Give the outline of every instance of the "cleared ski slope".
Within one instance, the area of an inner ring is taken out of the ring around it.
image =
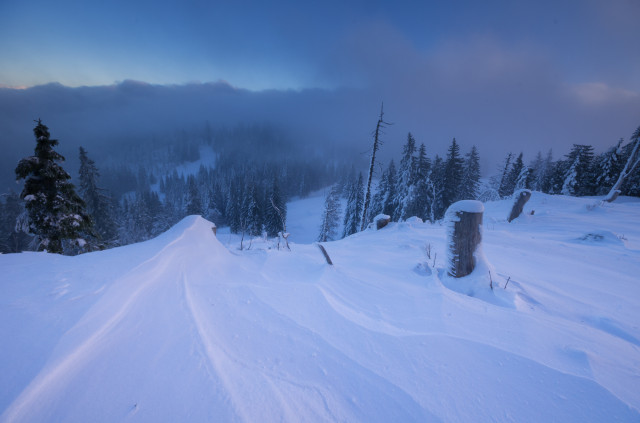
[[[483,250],[486,260],[475,274],[458,281],[444,276],[445,227],[415,222],[394,224],[378,232],[368,231],[325,245],[336,266],[328,266],[315,245],[293,244],[291,252],[265,248],[269,245],[255,240],[250,251],[238,251],[235,244],[225,246],[214,237],[208,221],[191,215],[162,236],[144,243],[72,258],[34,252],[0,256],[0,422],[76,421],[80,422],[149,421],[360,421],[364,422],[495,421],[537,422],[640,421],[640,201],[626,199],[607,207],[592,207],[596,200],[545,196],[536,192],[524,211],[536,211],[507,224],[508,201],[486,204]],[[425,252],[431,244],[431,259]]]

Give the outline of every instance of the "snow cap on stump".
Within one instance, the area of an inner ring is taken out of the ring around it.
[[[448,247],[448,273],[457,278],[465,276],[471,273],[475,267],[476,263],[476,259],[474,255],[481,242],[481,229],[483,218],[484,206],[480,201],[472,200],[463,200],[453,204],[446,210],[445,219],[447,225]]]

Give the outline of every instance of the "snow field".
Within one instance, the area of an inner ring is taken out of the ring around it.
[[[316,245],[308,244],[317,236],[323,195],[290,204],[289,221],[293,251],[275,251],[270,243],[255,242],[249,251],[238,251],[239,239],[219,231],[216,240],[206,220],[192,215],[153,241],[72,258],[40,253],[0,255],[0,364],[3,376],[0,386],[0,421],[422,421],[505,421],[532,422],[638,421],[640,417],[640,286],[640,201],[633,199],[595,207],[596,200],[534,194],[521,217],[509,224],[506,220],[512,201],[485,203],[482,252],[485,258],[470,276],[457,280],[446,276],[445,225],[407,221],[324,244],[335,265],[328,266]]]

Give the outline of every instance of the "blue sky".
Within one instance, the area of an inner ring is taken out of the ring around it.
[[[20,133],[30,137],[30,125],[37,116],[72,137],[77,136],[80,110],[86,127],[99,124],[125,134],[148,129],[133,126],[170,120],[174,126],[200,124],[206,121],[218,123],[268,121],[298,127],[302,140],[312,132],[318,142],[352,143],[359,152],[366,149],[382,100],[391,126],[388,130],[387,155],[398,155],[409,131],[433,153],[443,154],[454,136],[466,151],[475,144],[486,161],[486,173],[508,152],[524,152],[528,161],[538,152],[553,149],[556,159],[567,153],[573,143],[593,145],[598,153],[631,134],[640,123],[640,0],[574,0],[322,1],[180,1],[0,0],[0,87],[0,146],[10,144]],[[54,83],[74,88],[63,90],[52,86],[15,91],[8,87],[30,87]],[[86,90],[85,86],[105,89]]]
[[[336,1],[312,2],[290,1],[79,1],[3,0],[0,4],[0,83],[6,86],[29,86],[58,81],[67,86],[106,85],[129,79],[161,84],[176,84],[224,80],[235,86],[254,90],[269,89],[335,88],[376,82],[375,78],[395,78],[399,67],[415,65],[415,61],[446,65],[447,56],[483,54],[483,48],[490,48],[508,60],[529,60],[568,83],[602,83],[616,88],[640,91],[640,53],[636,44],[639,37],[640,2],[632,0],[590,1]],[[381,63],[374,57],[378,55],[395,61]]]

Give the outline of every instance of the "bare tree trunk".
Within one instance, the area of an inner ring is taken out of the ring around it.
[[[381,128],[388,123],[383,121],[383,105],[382,103],[381,108],[380,116],[376,127],[373,146],[372,151],[369,171],[367,185],[366,189],[360,229],[362,231],[365,229],[368,223],[367,218],[368,209],[370,204],[371,196],[371,185],[374,171],[376,154],[380,146],[380,142]]]
[[[628,159],[624,168],[621,172],[617,181],[603,200],[606,202],[613,202],[620,195],[622,186],[627,176],[633,172],[640,162],[639,145],[640,147],[640,128],[639,126],[632,136],[630,141],[636,143]]]
[[[527,189],[517,191],[514,195],[514,203],[511,210],[510,214],[508,218],[508,223],[520,216],[523,210],[524,206],[529,200],[531,197],[531,191]]]
[[[467,276],[474,270],[476,263],[474,255],[481,242],[481,227],[483,220],[483,215],[484,207],[481,202],[473,200],[464,200],[455,203],[450,206],[446,213],[448,228],[449,258],[449,265],[448,274],[457,278]]]

